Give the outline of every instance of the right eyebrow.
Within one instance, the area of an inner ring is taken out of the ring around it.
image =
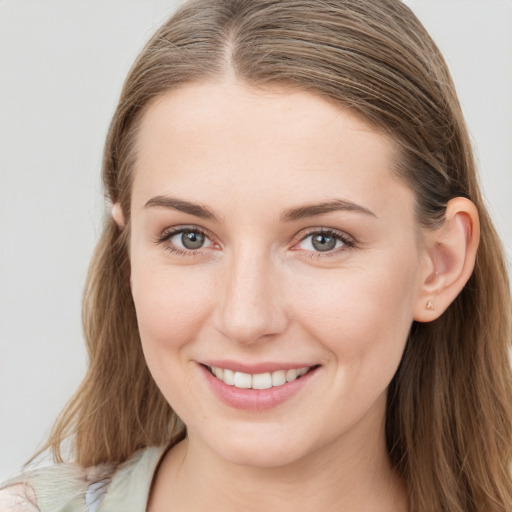
[[[143,208],[155,207],[166,208],[175,210],[196,216],[203,219],[219,221],[219,217],[209,208],[200,204],[194,203],[169,196],[156,196],[147,201]]]

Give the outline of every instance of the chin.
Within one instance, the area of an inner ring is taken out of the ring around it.
[[[287,430],[282,428],[277,434],[274,429],[266,429],[260,425],[252,429],[245,429],[240,432],[231,432],[218,436],[207,437],[204,441],[215,455],[233,464],[258,468],[276,468],[289,465],[303,458],[314,449],[311,444],[311,439],[303,439],[301,435],[291,436]]]
[[[217,453],[233,464],[250,467],[259,468],[277,468],[287,466],[295,462],[304,456],[303,450],[294,450],[287,446],[282,445],[280,446],[249,446],[240,442],[240,445],[227,447]]]

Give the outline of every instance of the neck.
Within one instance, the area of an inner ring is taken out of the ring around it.
[[[286,465],[275,467],[253,467],[236,464],[220,457],[191,433],[188,438],[173,448],[164,459],[156,476],[147,512],[164,512],[172,502],[173,510],[202,511],[215,504],[215,509],[228,512],[242,510],[249,511],[284,512],[300,510],[312,510],[356,512],[368,510],[378,510],[382,512],[407,512],[407,499],[403,483],[394,470],[390,462],[386,447],[383,425],[377,435],[374,429],[372,438],[358,427],[344,436]]]

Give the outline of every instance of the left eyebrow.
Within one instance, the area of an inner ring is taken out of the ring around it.
[[[347,211],[365,214],[377,218],[376,214],[364,207],[355,203],[346,200],[336,199],[331,201],[311,204],[285,210],[280,217],[281,222],[289,222],[312,217],[329,213],[336,211]]]

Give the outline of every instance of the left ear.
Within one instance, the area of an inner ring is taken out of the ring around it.
[[[461,291],[473,272],[480,235],[479,215],[476,206],[469,199],[458,197],[448,201],[443,225],[439,229],[424,232],[425,269],[420,284],[420,288],[414,310],[414,320],[421,322],[429,322],[438,318],[449,306]]]

